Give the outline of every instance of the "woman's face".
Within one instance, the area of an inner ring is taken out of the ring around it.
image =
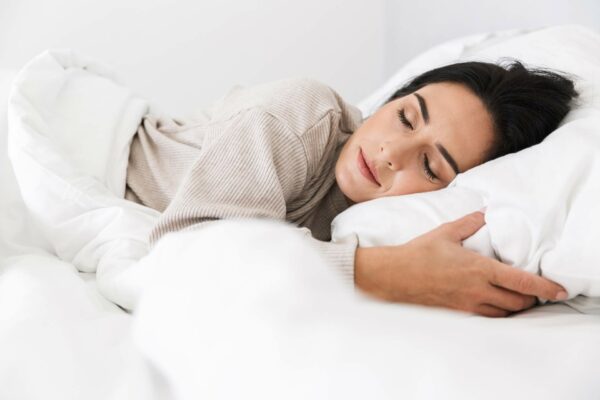
[[[446,82],[427,85],[413,93],[387,103],[365,121],[350,137],[343,147],[335,167],[336,180],[341,190],[350,201],[356,203],[381,197],[431,191],[446,187],[456,175],[484,162],[484,158],[492,143],[494,135],[491,116],[479,98],[463,85]],[[373,172],[374,180],[369,173],[369,169]]]

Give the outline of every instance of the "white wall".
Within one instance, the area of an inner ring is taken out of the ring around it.
[[[144,0],[0,0],[0,67],[18,67],[47,47],[71,47],[113,66],[127,83],[143,95],[156,101],[169,111],[180,114],[209,104],[235,84],[247,85],[292,76],[309,76],[329,84],[350,101],[357,102],[383,82],[383,1],[305,0],[295,2],[274,0],[203,0],[196,1]]]
[[[427,0],[412,1],[395,0],[385,0],[385,33],[386,37],[385,58],[385,76],[390,75],[407,60],[428,48],[444,41],[472,34],[511,29],[536,28],[550,25],[575,23],[585,25],[600,31],[600,1],[596,0]]]
[[[175,114],[183,114],[195,108],[206,106],[235,84],[247,85],[292,76],[310,76],[329,84],[350,101],[356,103],[373,91],[404,62],[432,45],[464,35],[501,29],[528,28],[561,23],[580,23],[600,30],[600,1],[594,0],[368,0],[103,0],[0,0],[0,67],[18,67],[47,47],[71,47],[113,66],[130,86]]]

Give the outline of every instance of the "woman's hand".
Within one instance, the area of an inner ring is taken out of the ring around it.
[[[403,245],[366,248],[357,249],[355,260],[355,285],[374,297],[388,301],[414,303],[433,306],[438,306],[467,311],[487,316],[504,317],[511,313],[529,308],[536,303],[536,296],[552,300],[564,300],[567,294],[557,297],[559,293],[565,291],[561,286],[547,279],[515,268],[462,247],[462,241],[477,232],[485,223],[484,214],[480,212],[475,212],[455,221],[443,224],[437,228]]]

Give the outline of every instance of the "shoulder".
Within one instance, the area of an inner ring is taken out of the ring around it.
[[[218,103],[213,118],[227,118],[244,110],[252,109],[269,114],[278,120],[292,132],[300,136],[323,119],[333,114],[337,116],[336,120],[345,113],[352,120],[360,119],[361,115],[357,108],[349,104],[333,89],[327,85],[315,79],[304,77],[277,80],[252,86],[244,87],[239,85],[231,89]]]

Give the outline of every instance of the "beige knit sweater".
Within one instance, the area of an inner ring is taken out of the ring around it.
[[[149,238],[151,246],[167,232],[200,228],[214,221],[229,218],[269,218],[288,221],[301,228],[329,263],[340,270],[345,278],[353,281],[356,239],[341,244],[329,242],[331,220],[350,205],[336,184],[334,170],[336,161],[343,145],[362,120],[361,111],[345,102],[334,90],[316,80],[299,78],[282,80],[249,87],[236,86],[210,108],[185,121],[158,115],[146,115],[133,139],[127,173],[126,198],[163,212]]]

